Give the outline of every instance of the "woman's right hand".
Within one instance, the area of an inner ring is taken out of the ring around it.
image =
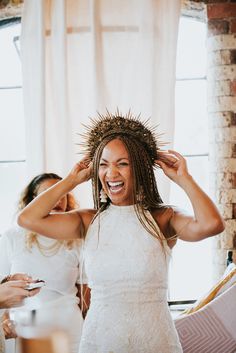
[[[77,185],[87,181],[92,177],[92,162],[89,161],[87,157],[84,157],[80,162],[76,163],[69,174],[69,178],[70,177],[73,179],[75,184]]]
[[[22,305],[23,300],[28,297],[30,297],[38,293],[40,289],[36,289],[29,291],[25,289],[25,288],[29,282],[30,281],[20,280],[12,280],[14,281],[9,281],[2,284],[0,284],[0,308],[9,308],[18,306]]]

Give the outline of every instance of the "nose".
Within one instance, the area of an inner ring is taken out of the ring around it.
[[[114,177],[118,175],[119,174],[118,169],[115,165],[111,164],[107,167],[106,176],[112,178],[110,177]]]

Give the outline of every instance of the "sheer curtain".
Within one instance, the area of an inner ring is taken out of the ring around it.
[[[52,171],[64,175],[80,157],[79,136],[83,129],[82,123],[88,123],[88,117],[94,117],[97,111],[104,113],[107,109],[113,113],[117,108],[124,114],[129,110],[145,119],[150,117],[153,124],[158,125],[159,132],[164,133],[163,140],[167,142],[172,141],[174,126],[174,100],[176,47],[181,0],[42,0],[25,0],[22,22],[21,49],[24,99],[26,123],[28,174],[31,176],[43,171]],[[168,186],[160,178],[161,192],[167,202]],[[85,204],[91,201],[83,199]],[[81,186],[81,194],[85,190]]]

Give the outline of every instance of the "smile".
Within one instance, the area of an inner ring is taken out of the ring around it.
[[[120,192],[123,188],[124,184],[125,183],[120,181],[114,182],[108,181],[110,182],[107,182],[108,189],[109,189],[111,193],[116,193]]]

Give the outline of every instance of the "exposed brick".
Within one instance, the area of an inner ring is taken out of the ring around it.
[[[216,190],[223,189],[227,189],[232,188],[232,173],[210,173],[210,177],[211,185],[214,181],[214,186]],[[230,216],[229,218],[231,218]]]
[[[236,96],[221,96],[217,97],[210,97],[209,99],[208,106],[208,110],[210,113],[213,112],[232,111],[236,111]]]
[[[212,67],[208,69],[208,71],[207,76],[208,80],[236,80],[236,66],[235,64],[233,65],[224,65]]]
[[[234,113],[233,115],[232,113],[231,120],[231,125],[234,126],[236,125],[236,113]]]
[[[231,95],[231,81],[227,80],[222,80],[210,81],[209,79],[208,86],[208,93],[209,97],[214,96],[227,96]]]
[[[232,50],[236,49],[236,34],[220,34],[222,35],[212,36],[207,39],[207,46],[208,52],[215,51],[215,50],[234,49]]]
[[[236,50],[230,50],[230,63],[232,64],[236,64]]]
[[[219,148],[224,148],[224,144],[228,142],[232,147],[232,143],[235,143],[236,139],[236,128],[235,126],[231,127],[233,126],[229,127],[221,128],[215,128],[213,132],[213,136],[211,136],[210,143],[211,141],[213,142],[222,143],[222,147],[219,146]],[[226,149],[227,147],[227,143],[225,147]],[[232,150],[232,148],[229,149]]]
[[[229,189],[227,190],[220,190],[218,193],[218,203],[225,204],[232,203],[236,203],[236,190],[234,189]],[[236,232],[236,223],[234,223],[235,229]]]
[[[215,35],[223,34],[227,34],[229,31],[229,22],[225,20],[209,20],[208,23],[208,36]]]
[[[231,95],[236,96],[236,80],[233,80],[230,84],[230,91]]]
[[[211,128],[218,127],[228,127],[235,124],[232,124],[234,117],[234,113],[229,111],[225,111],[227,112],[210,113],[212,114],[209,113],[209,120],[211,127]],[[211,132],[211,129],[210,130]]]
[[[229,30],[230,33],[236,33],[236,19],[234,19],[230,21],[230,25]]]
[[[223,205],[218,205],[218,208],[221,214],[224,219],[232,219],[232,204],[221,204]]]
[[[235,143],[232,147],[232,157],[235,158],[236,158],[236,145]]]
[[[233,246],[233,238],[232,234],[231,236],[227,233],[223,233],[221,236],[221,249],[231,249]]]
[[[236,219],[236,204],[231,205],[233,206],[233,219]],[[236,234],[234,237],[234,246],[236,249]]]
[[[23,0],[11,0],[12,5],[19,5],[17,4],[23,3]]]
[[[212,67],[213,66],[223,65],[227,65],[231,64],[231,51],[229,50],[216,50],[208,53],[208,68]]]
[[[235,157],[233,156],[232,155],[232,143],[228,142],[224,142],[222,143],[216,142],[218,143],[210,143],[209,146],[209,151],[213,157],[216,155],[221,158],[226,158]]]
[[[233,237],[233,248],[236,249],[236,231]],[[234,256],[233,257],[234,263],[236,259],[235,255],[236,255],[234,251],[234,255],[233,253]]]
[[[208,19],[214,19],[229,18],[236,17],[236,4],[234,3],[221,3],[217,4],[211,4],[207,5],[207,15]]]
[[[233,184],[235,189],[236,187],[236,159],[234,158],[226,158],[220,159],[222,158],[216,158],[214,159],[210,157],[209,162],[210,162],[209,164],[210,172],[218,172],[233,173],[235,174]]]
[[[208,0],[204,2],[207,2],[208,4],[213,3],[221,3],[228,2],[228,0]]]
[[[233,173],[233,188],[236,188],[236,173]]]
[[[10,0],[1,0],[0,3],[0,9],[1,9],[5,7],[9,4]]]

